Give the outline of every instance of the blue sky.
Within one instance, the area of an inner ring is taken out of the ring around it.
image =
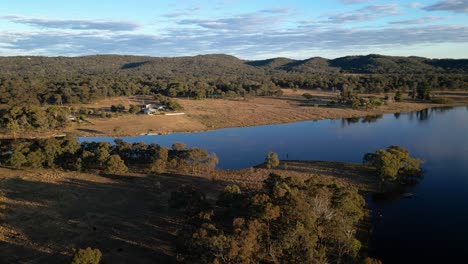
[[[171,1],[139,0],[83,0],[75,1],[53,0],[0,0],[0,56],[31,55],[60,56],[73,56],[99,54],[120,54],[162,56],[180,56],[219,53],[229,54],[245,59],[260,59],[278,57],[301,59],[317,56],[332,58],[349,55],[358,55],[374,53],[407,56],[413,55],[435,58],[468,58],[468,0],[381,1],[377,0],[329,0],[325,1],[307,0],[268,1],[264,0],[214,0],[210,1],[182,0]]]

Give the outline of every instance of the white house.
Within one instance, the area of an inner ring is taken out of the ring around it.
[[[151,104],[147,104],[142,110],[144,114],[151,115],[152,115],[158,112],[158,109],[154,108],[153,108]]]

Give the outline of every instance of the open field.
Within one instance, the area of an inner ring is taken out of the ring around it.
[[[237,171],[216,171],[201,176],[172,174],[152,176],[134,174],[125,176],[115,176],[47,170],[31,171],[22,171],[0,168],[0,254],[4,263],[66,263],[73,254],[73,248],[95,247],[102,251],[104,263],[132,263],[136,260],[140,263],[165,263],[174,261],[172,244],[182,223],[180,218],[168,205],[169,194],[184,184],[191,184],[207,194],[208,199],[214,199],[227,184],[235,183],[252,187],[259,184],[269,173],[274,172],[284,176],[297,176],[305,179],[311,177],[321,181],[348,183],[358,186],[362,191],[375,189],[376,179],[368,169],[356,164],[328,162],[311,162],[283,161],[278,169],[270,170],[260,167]]]
[[[174,99],[184,108],[183,115],[138,115],[123,113],[110,118],[89,117],[86,122],[78,123],[72,122],[68,128],[62,130],[48,131],[31,131],[22,133],[20,137],[48,137],[55,134],[72,133],[82,136],[137,136],[145,133],[158,134],[165,134],[179,132],[196,132],[222,128],[277,124],[313,120],[359,117],[401,112],[407,112],[420,110],[431,107],[468,105],[468,92],[458,91],[432,92],[437,96],[442,96],[452,100],[451,104],[435,104],[407,99],[403,102],[397,103],[392,103],[368,110],[357,110],[347,107],[331,107],[326,104],[336,99],[338,93],[305,90],[300,90],[283,89],[283,96],[267,97],[256,97],[221,99],[192,100],[181,98]],[[111,105],[122,104],[128,109],[129,104],[139,105],[149,103],[156,103],[151,96],[134,96],[130,97],[115,97],[109,98],[85,105],[76,105],[108,112]],[[0,138],[9,138],[15,135],[7,133],[6,129],[1,129]],[[311,93],[314,97],[309,101],[300,96],[304,93]],[[368,94],[362,94],[362,96],[376,96]],[[378,96],[384,98],[383,94]]]
[[[101,135],[118,136],[132,136],[144,133],[159,133],[164,134],[176,132],[191,132],[230,127],[238,127],[285,123],[309,120],[357,117],[387,113],[415,111],[430,107],[443,105],[423,102],[409,101],[398,103],[392,103],[370,110],[356,110],[348,108],[332,107],[325,107],[328,102],[336,98],[337,93],[302,90],[293,91],[285,88],[283,96],[273,97],[260,97],[225,99],[210,99],[200,100],[176,99],[184,108],[185,115],[179,116],[164,116],[126,115],[109,119],[91,119],[91,124],[84,124],[71,130],[82,136],[97,136]],[[151,102],[150,97],[128,98],[112,98],[89,105],[87,107],[103,108],[120,103],[127,106],[131,103],[146,103]],[[468,92],[438,92],[443,96],[453,99],[453,105],[468,104]],[[301,95],[306,92],[313,94],[315,98],[310,101],[305,100]]]

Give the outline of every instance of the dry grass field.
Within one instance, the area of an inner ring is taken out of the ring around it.
[[[327,107],[326,104],[332,100],[336,99],[337,93],[305,90],[297,90],[283,89],[283,96],[271,97],[259,97],[224,99],[208,99],[202,100],[176,99],[184,108],[185,115],[179,116],[165,116],[125,115],[109,119],[90,119],[92,124],[85,124],[75,127],[71,130],[80,135],[89,136],[109,135],[114,136],[133,136],[145,133],[157,133],[164,134],[176,132],[191,132],[230,127],[238,127],[295,122],[299,121],[356,117],[389,113],[414,111],[439,105],[408,100],[400,103],[392,103],[370,110],[355,110],[350,108],[336,107]],[[131,103],[135,104],[148,103],[152,102],[150,97],[134,97],[130,98],[118,97],[104,100],[85,106],[90,107],[104,109],[111,105],[120,103],[127,106]],[[460,92],[441,92],[438,94],[454,99],[454,104],[468,104],[468,93]],[[314,99],[307,101],[301,95],[306,92],[313,94]]]
[[[376,179],[369,170],[357,164],[326,162],[309,162],[289,161],[282,163],[277,169],[271,170],[261,167],[235,171],[213,171],[202,176],[192,175],[169,174],[153,176],[139,175],[114,176],[49,170],[23,171],[0,168],[0,254],[2,263],[69,263],[74,248],[92,247],[101,249],[104,263],[170,263],[174,260],[172,244],[182,223],[177,213],[169,208],[168,201],[171,192],[184,184],[190,184],[207,194],[208,199],[214,199],[220,191],[228,184],[236,183],[242,186],[256,187],[272,172],[285,176],[295,176],[323,181],[355,184],[362,190],[376,190]]]

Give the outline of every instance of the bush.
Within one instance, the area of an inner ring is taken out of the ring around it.
[[[160,174],[165,172],[166,170],[166,162],[164,160],[160,159],[156,159],[152,164],[150,169],[152,173],[155,173]]]
[[[303,97],[307,100],[310,100],[314,97],[309,93],[306,93],[302,94],[302,96]]]
[[[99,264],[102,254],[99,249],[92,249],[88,247],[89,248],[83,249],[79,249],[77,253],[75,254],[71,263],[72,264]]]
[[[137,105],[131,104],[130,103],[129,109],[129,113],[135,114],[140,112],[141,110]]]
[[[121,104],[116,104],[118,105],[112,105],[111,108],[111,112],[123,112],[125,111],[125,107]]]
[[[269,152],[266,157],[265,161],[267,168],[275,168],[279,165],[279,161],[277,153],[271,152]]]
[[[116,174],[122,174],[128,172],[128,169],[124,162],[120,157],[119,155],[114,154],[109,157],[105,165],[105,170],[107,173]]]

